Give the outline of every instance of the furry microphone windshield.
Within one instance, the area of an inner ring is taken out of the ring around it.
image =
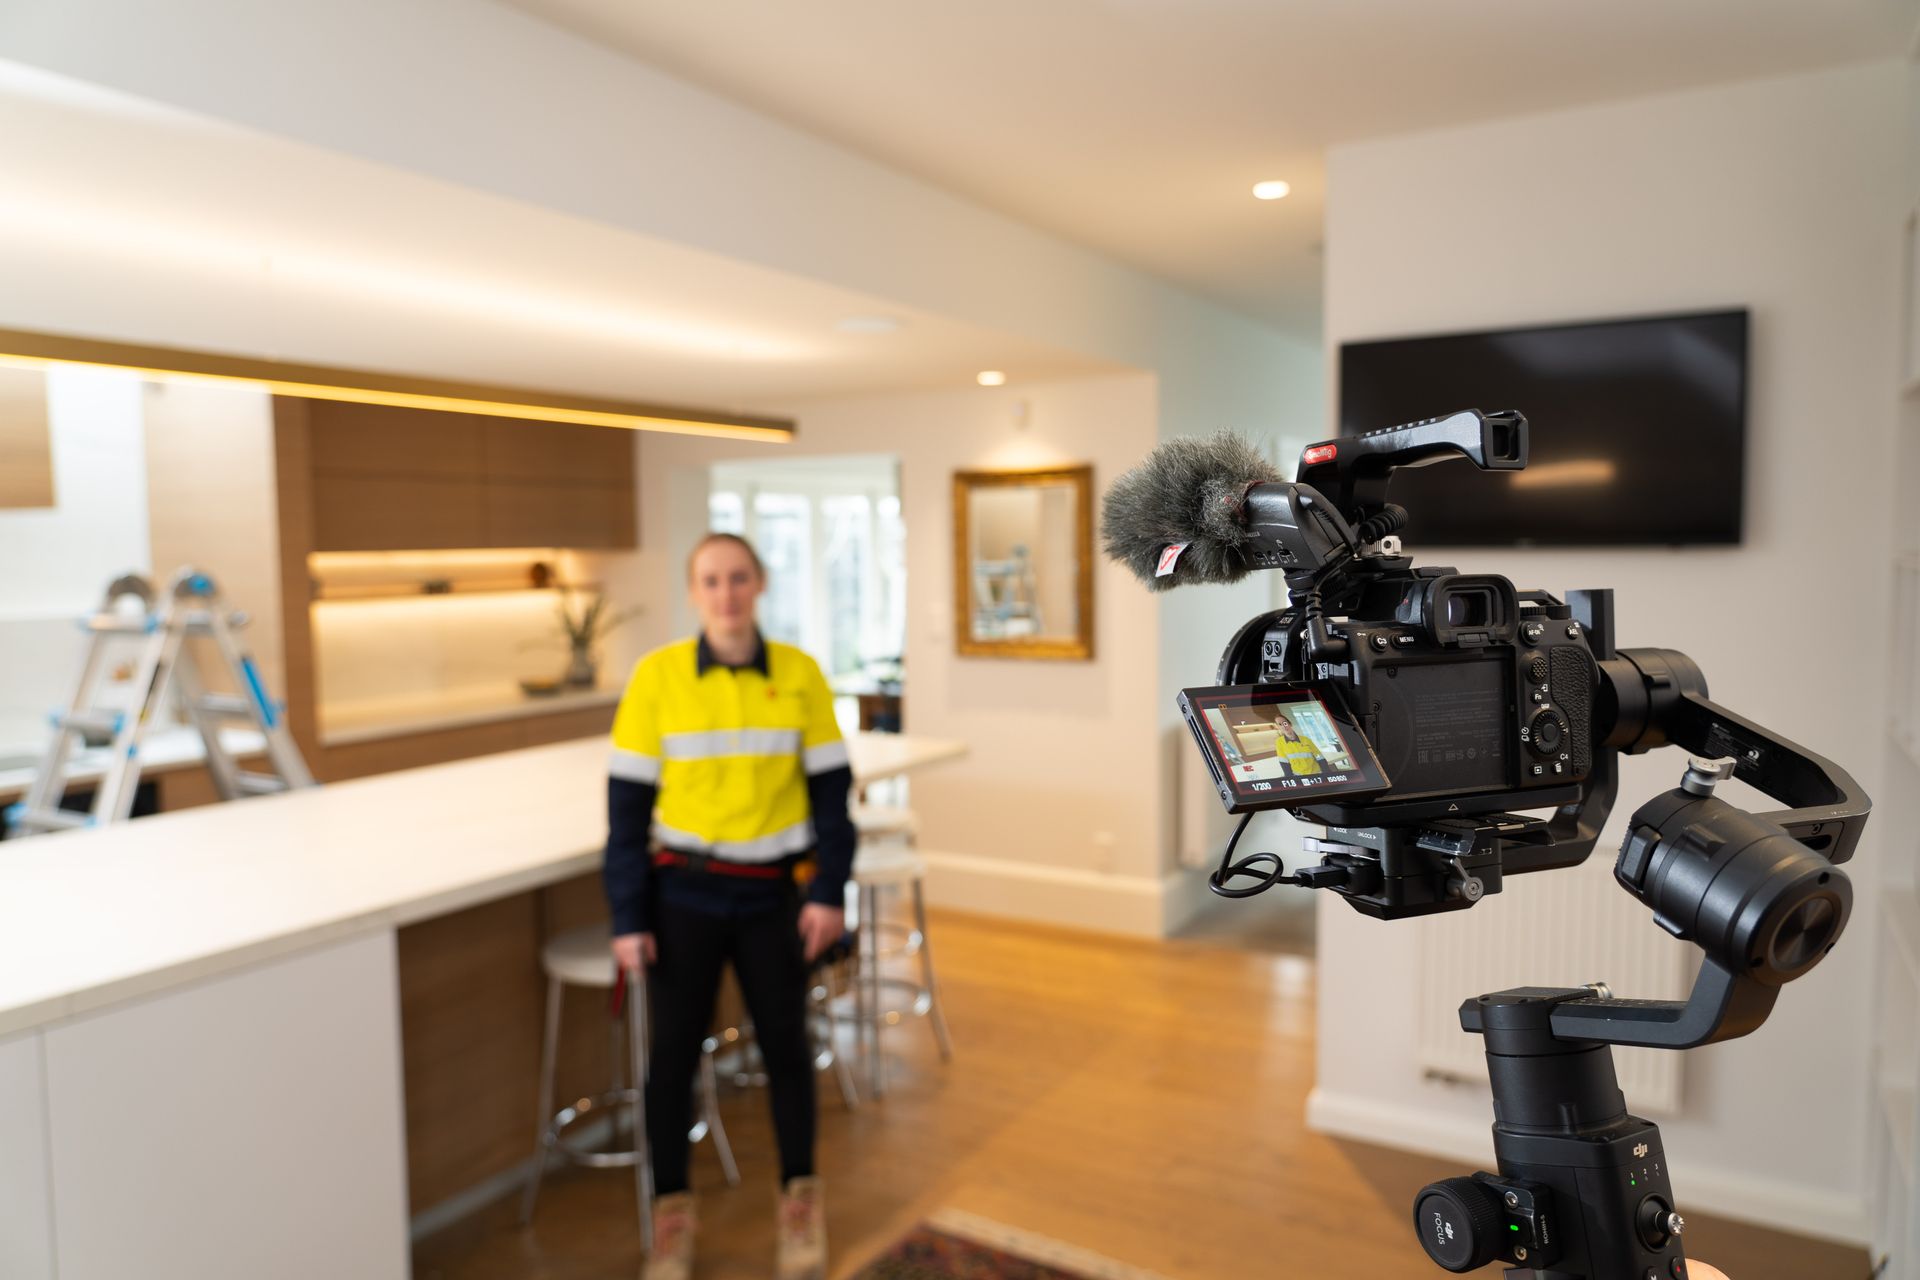
[[[1124,564],[1150,589],[1159,590],[1191,583],[1233,583],[1250,573],[1247,552],[1252,539],[1244,523],[1244,499],[1250,486],[1281,481],[1279,471],[1249,443],[1224,430],[1206,438],[1176,438],[1163,443],[1141,463],[1117,479],[1104,496],[1102,516],[1104,549],[1109,557]],[[1169,567],[1163,559],[1178,544],[1186,544]]]

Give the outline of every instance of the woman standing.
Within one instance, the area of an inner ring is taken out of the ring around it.
[[[1290,718],[1283,714],[1276,714],[1278,732],[1274,744],[1275,753],[1284,760],[1293,776],[1311,776],[1319,774],[1326,765],[1326,761],[1315,744],[1300,735]]]
[[[615,719],[609,789],[609,834],[603,877],[612,917],[614,954],[624,970],[647,964],[652,1049],[645,1112],[657,1193],[654,1246],[644,1273],[647,1280],[685,1280],[691,1273],[696,1216],[688,1175],[693,1086],[725,963],[736,973],[765,1063],[781,1165],[776,1231],[778,1280],[825,1280],[825,1205],[813,1165],[817,1089],[807,1022],[808,966],[844,933],[843,896],[856,841],[847,806],[852,777],[827,684],[815,662],[795,647],[763,640],[754,621],[755,602],[766,586],[763,565],[749,542],[730,534],[709,534],[696,546],[688,565],[690,600],[701,622],[701,634],[651,652],[637,663]]]

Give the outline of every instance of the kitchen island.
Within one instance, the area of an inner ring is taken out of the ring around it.
[[[436,931],[516,896],[591,876],[604,838],[605,739],[593,737],[10,844],[0,850],[0,1273],[10,1277],[407,1276],[410,1200],[408,1099],[435,1097],[458,1117],[464,1104],[457,1083],[424,1092],[402,1072],[403,1004],[410,1076],[419,1034],[445,1040],[462,1007],[495,1000],[472,966],[437,963]],[[961,744],[864,733],[849,741],[855,776],[865,783],[965,753]],[[403,1001],[402,958],[410,935],[425,976]],[[469,1063],[475,1097],[484,1094],[485,1055]],[[523,1129],[532,1134],[532,1091],[520,1091]],[[537,1034],[529,1026],[524,1052],[537,1053]]]

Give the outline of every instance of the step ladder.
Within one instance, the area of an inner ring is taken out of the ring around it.
[[[228,612],[211,577],[187,567],[175,575],[164,598],[156,603],[151,585],[141,576],[126,576],[110,584],[99,611],[84,621],[88,645],[76,692],[66,709],[52,714],[53,736],[25,799],[6,811],[12,834],[23,835],[122,821],[130,816],[142,766],[141,751],[147,732],[165,711],[173,694],[203,741],[205,758],[217,795],[225,800],[315,785],[278,707],[268,696],[255,664],[233,634],[247,622],[244,614]],[[105,768],[88,811],[61,809],[71,754],[89,736],[112,739]],[[247,721],[262,734],[273,772],[244,771],[222,740],[221,727]],[[132,684],[138,700],[127,710],[100,707],[100,694],[112,667],[111,654],[136,644]],[[230,677],[234,692],[210,691],[191,640],[210,639]],[[121,609],[128,597],[140,601],[138,614]]]

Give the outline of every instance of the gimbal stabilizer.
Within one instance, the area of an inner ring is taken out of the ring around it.
[[[1652,909],[1657,924],[1706,953],[1695,987],[1684,1002],[1617,999],[1606,988],[1514,989],[1466,1001],[1460,1024],[1483,1039],[1492,1082],[1499,1173],[1448,1180],[1420,1191],[1413,1216],[1424,1248],[1443,1268],[1465,1272],[1502,1259],[1534,1280],[1652,1280],[1686,1275],[1679,1228],[1657,1127],[1627,1113],[1611,1062],[1613,1044],[1683,1049],[1748,1034],[1764,1022],[1782,985],[1813,969],[1843,932],[1853,896],[1844,872],[1868,815],[1869,800],[1845,770],[1709,700],[1701,670],[1680,652],[1614,649],[1612,592],[1524,593],[1503,577],[1415,565],[1398,544],[1409,513],[1385,501],[1392,472],[1462,457],[1484,472],[1520,471],[1529,461],[1529,424],[1520,413],[1466,411],[1309,446],[1294,482],[1233,436],[1168,441],[1108,490],[1103,517],[1105,548],[1151,588],[1237,580],[1260,568],[1282,572],[1291,604],[1250,620],[1228,643],[1214,688],[1183,690],[1180,706],[1230,813],[1285,807],[1328,830],[1306,843],[1319,863],[1290,873],[1271,852],[1233,861],[1244,818],[1211,882],[1216,893],[1244,898],[1280,883],[1333,890],[1360,911],[1385,920],[1471,908],[1513,875],[1577,865],[1589,856],[1617,797],[1618,757],[1673,744],[1697,756],[1679,786],[1635,811],[1615,867],[1616,882]],[[1732,776],[1786,807],[1750,814],[1713,795]]]
[[[1569,990],[1515,989],[1468,1000],[1459,1011],[1463,1029],[1482,1035],[1493,1085],[1496,1153],[1500,1173],[1438,1183],[1417,1195],[1414,1217],[1423,1245],[1436,1262],[1457,1272],[1505,1259],[1540,1279],[1685,1277],[1680,1228],[1657,1126],[1628,1114],[1613,1071],[1612,1044],[1684,1049],[1745,1035],[1765,1022],[1781,986],[1809,971],[1831,950],[1845,925],[1853,898],[1849,881],[1835,866],[1851,857],[1870,804],[1845,771],[1709,701],[1698,668],[1676,652],[1630,651],[1612,659],[1611,635],[1594,636],[1613,697],[1614,724],[1604,743],[1633,753],[1669,743],[1721,764],[1695,759],[1679,787],[1636,810],[1615,866],[1616,882],[1653,910],[1657,924],[1706,953],[1695,986],[1686,1002],[1618,1000],[1603,988]],[[1715,783],[1730,774],[1788,807],[1782,812],[1751,815],[1713,796]],[[1608,753],[1604,795],[1580,807],[1573,838],[1589,849],[1612,801],[1614,758]]]
[[[1423,1246],[1440,1266],[1461,1273],[1501,1260],[1536,1280],[1633,1280],[1686,1276],[1675,1204],[1657,1126],[1629,1114],[1615,1078],[1611,1045],[1685,1049],[1747,1034],[1764,1023],[1781,985],[1809,971],[1832,947],[1846,924],[1853,894],[1838,865],[1852,856],[1869,809],[1868,799],[1845,770],[1709,700],[1699,668],[1679,652],[1614,649],[1610,591],[1571,592],[1567,611],[1592,648],[1602,678],[1592,731],[1598,748],[1580,796],[1545,820],[1505,812],[1368,827],[1329,825],[1326,839],[1309,842],[1324,860],[1280,881],[1335,890],[1365,913],[1389,919],[1472,905],[1509,875],[1576,865],[1589,856],[1617,796],[1617,756],[1674,744],[1697,756],[1681,785],[1635,811],[1614,871],[1619,884],[1653,910],[1656,924],[1706,952],[1698,979],[1686,1002],[1618,999],[1602,985],[1571,989],[1519,988],[1469,999],[1459,1009],[1463,1029],[1483,1036],[1493,1091],[1498,1175],[1483,1173],[1433,1184],[1417,1195],[1413,1218]],[[1716,782],[1732,775],[1787,807],[1753,815],[1713,796]],[[1322,821],[1355,816],[1306,808],[1301,815]],[[1226,670],[1223,683],[1255,674]]]

